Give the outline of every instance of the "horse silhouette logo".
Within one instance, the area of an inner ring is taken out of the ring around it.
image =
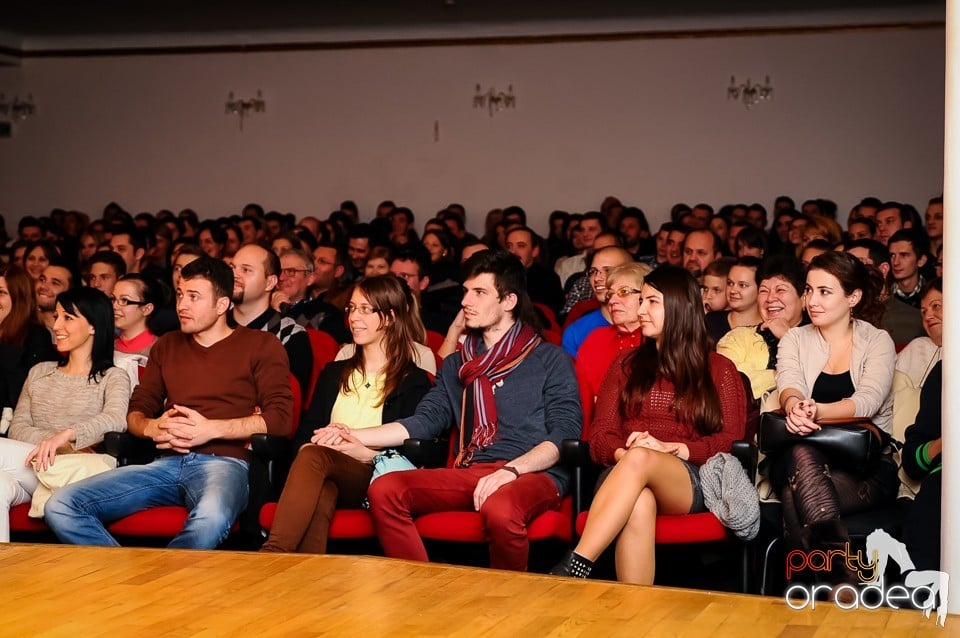
[[[877,582],[882,588],[885,569],[889,561],[895,562],[899,567],[904,586],[912,588],[926,588],[929,592],[924,600],[917,601],[926,618],[930,618],[931,612],[936,608],[936,621],[939,626],[944,627],[947,614],[949,576],[945,572],[933,570],[917,570],[914,563],[908,553],[904,543],[899,541],[883,530],[877,529],[866,537],[867,556],[872,558],[876,567],[873,574],[873,580],[864,582]]]

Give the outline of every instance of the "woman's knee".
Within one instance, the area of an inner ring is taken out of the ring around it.
[[[656,457],[657,453],[647,448],[639,447],[629,448],[618,464],[635,473],[640,474],[649,470],[656,461]]]

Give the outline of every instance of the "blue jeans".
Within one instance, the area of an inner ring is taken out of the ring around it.
[[[173,548],[211,549],[218,546],[227,536],[235,519],[245,509],[248,499],[248,462],[236,458],[193,453],[180,456],[165,456],[145,465],[125,466],[78,482],[55,491],[45,507],[46,522],[62,542],[81,545],[118,546],[117,542],[104,526],[141,510],[157,506],[180,505],[189,509],[189,516],[182,530],[167,546]]]

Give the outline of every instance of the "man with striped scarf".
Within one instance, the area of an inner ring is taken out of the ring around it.
[[[569,472],[558,466],[560,441],[581,436],[582,414],[572,360],[560,349],[542,340],[536,328],[532,304],[527,294],[524,270],[518,258],[500,251],[482,251],[464,263],[465,280],[462,313],[468,333],[462,351],[446,357],[438,373],[435,387],[423,398],[413,416],[375,428],[331,432],[325,443],[348,454],[359,445],[381,448],[399,445],[406,438],[436,438],[456,425],[460,442],[455,468],[413,470],[383,475],[371,484],[368,496],[381,544],[389,557],[428,561],[425,547],[414,526],[413,517],[437,511],[476,511],[481,514],[490,544],[491,567],[526,571],[529,549],[525,530],[529,522],[558,503],[570,484]]]

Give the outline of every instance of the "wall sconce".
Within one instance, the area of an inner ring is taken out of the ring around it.
[[[748,110],[761,101],[765,101],[772,98],[773,88],[770,84],[770,80],[769,76],[765,76],[765,81],[763,85],[752,83],[749,77],[745,83],[737,84],[735,76],[731,76],[730,85],[727,89],[727,100],[741,100]]]
[[[516,104],[516,97],[513,95],[512,84],[508,86],[507,92],[497,92],[492,86],[486,93],[482,92],[481,85],[478,83],[475,90],[475,94],[473,98],[473,105],[474,109],[487,107],[490,118],[494,115],[494,111],[498,111],[508,108],[515,108]]]
[[[35,115],[36,111],[36,106],[33,100],[32,94],[29,94],[25,100],[21,100],[19,96],[15,96],[12,102],[6,100],[6,96],[0,92],[0,115],[10,115],[13,119],[24,120]]]
[[[229,115],[232,114],[239,116],[239,127],[242,132],[244,119],[253,113],[263,113],[266,109],[266,104],[263,98],[262,91],[258,89],[255,98],[245,99],[235,99],[232,91],[228,93],[228,98],[225,104],[225,113]]]

